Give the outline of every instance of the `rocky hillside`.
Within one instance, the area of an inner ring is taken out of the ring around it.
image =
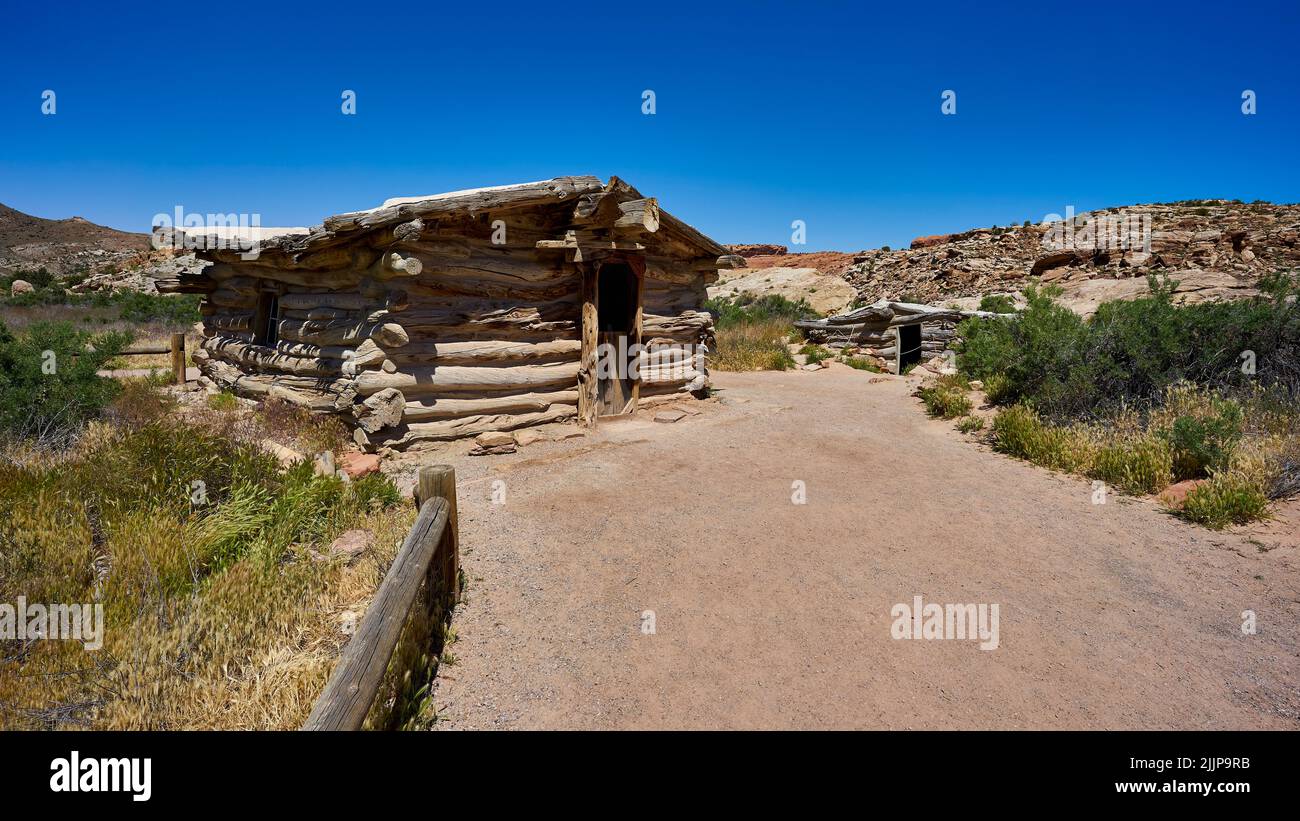
[[[58,220],[40,219],[0,204],[0,275],[4,280],[34,278],[34,273],[42,269],[52,275],[56,283],[77,292],[127,289],[154,293],[156,280],[173,277],[197,265],[193,255],[179,256],[167,250],[153,250],[148,234],[125,232],[92,223],[80,217]]]
[[[44,268],[54,275],[64,275],[125,261],[150,249],[150,239],[148,235],[120,231],[92,223],[80,217],[58,220],[40,219],[0,204],[0,269],[9,274],[30,269]]]
[[[1102,300],[1135,296],[1145,291],[1147,273],[1165,274],[1181,283],[1178,289],[1186,301],[1250,294],[1262,273],[1300,268],[1300,206],[1210,200],[1131,206],[1076,215],[1072,223],[983,228],[956,234],[917,238],[909,250],[861,252],[841,275],[852,285],[863,304],[883,297],[913,302],[955,304],[966,307],[988,293],[1016,293],[1032,276],[1064,288],[1063,302],[1087,314]],[[1149,234],[1149,249],[1131,240]]]

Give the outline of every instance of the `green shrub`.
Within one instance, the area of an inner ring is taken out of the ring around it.
[[[842,356],[840,360],[843,364],[855,369],[878,373],[884,372],[871,360],[863,357],[846,356]]]
[[[966,392],[969,387],[961,376],[944,376],[932,384],[921,387],[916,393],[923,401],[930,415],[944,419],[954,419],[968,414],[972,408],[972,404]]]
[[[1098,448],[1093,455],[1091,467],[1084,472],[1091,478],[1099,479],[1130,494],[1149,494],[1158,492],[1170,484],[1172,457],[1168,443],[1161,438],[1150,434],[1132,436],[1125,436]]]
[[[1243,524],[1267,516],[1268,496],[1244,476],[1226,471],[1215,475],[1189,492],[1179,513],[1184,518],[1214,529],[1220,529],[1230,524]]]
[[[50,445],[63,441],[96,415],[118,394],[119,385],[111,379],[98,376],[97,372],[129,343],[130,335],[122,333],[110,333],[92,337],[67,323],[37,322],[20,335],[14,335],[0,322],[0,431],[15,437],[29,437]]]
[[[818,364],[829,359],[833,359],[834,355],[829,351],[821,346],[810,343],[805,345],[801,348],[799,353],[806,357],[806,364]]]
[[[984,295],[981,299],[977,310],[993,313],[1006,314],[1014,313],[1016,309],[1014,300],[1010,296],[1000,294],[998,295]]]
[[[222,391],[208,397],[207,405],[213,410],[227,412],[235,410],[239,405],[237,397],[233,394],[226,391]]]
[[[1242,434],[1243,415],[1239,404],[1229,401],[1219,401],[1215,403],[1216,413],[1208,416],[1183,415],[1176,418],[1171,427],[1164,435],[1173,450],[1173,469],[1175,477],[1179,480],[1206,476],[1212,471],[1226,468],[1231,454]]]
[[[1014,405],[999,412],[993,421],[992,430],[995,450],[1045,467],[1083,474],[1092,464],[1094,448],[1089,440],[1073,429],[1045,424],[1028,406]]]
[[[747,292],[733,297],[717,297],[707,300],[704,307],[715,316],[715,329],[721,330],[743,324],[762,323],[776,320],[791,324],[797,320],[818,317],[818,313],[804,300],[792,301],[780,295],[770,294],[759,297]]]
[[[1296,396],[1300,389],[1300,285],[1294,274],[1263,277],[1259,286],[1266,295],[1258,299],[1176,305],[1171,297],[1177,283],[1149,278],[1151,295],[1137,300],[1106,302],[1086,321],[1053,301],[1060,289],[1026,287],[1026,309],[1013,318],[973,318],[961,323],[958,364],[968,375],[988,381],[996,373],[1007,380],[1000,403],[1031,402],[1039,413],[1054,419],[1099,418],[1125,404],[1155,404],[1167,388],[1182,381],[1224,389],[1278,385]],[[1243,373],[1241,355],[1245,351],[1253,351],[1256,373]]]
[[[965,434],[973,433],[982,430],[986,424],[982,417],[972,416],[966,416],[959,421],[957,427],[959,431]]]

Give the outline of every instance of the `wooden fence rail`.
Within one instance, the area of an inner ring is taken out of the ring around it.
[[[120,352],[119,356],[170,354],[170,362],[175,384],[183,384],[186,380],[186,368],[185,335],[181,333],[172,333],[168,345],[152,344],[143,344],[130,346]],[[102,371],[100,375],[112,375],[115,371]]]
[[[446,596],[448,606],[454,603],[459,593],[459,573],[455,473],[450,465],[421,468],[415,498],[420,512],[354,635],[344,649],[339,662],[316,703],[302,730],[361,730],[379,692],[395,650],[422,588],[428,596]]]

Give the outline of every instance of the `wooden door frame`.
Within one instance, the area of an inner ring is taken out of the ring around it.
[[[605,264],[625,264],[637,278],[636,307],[632,329],[629,335],[629,345],[640,344],[643,325],[643,305],[646,264],[644,254],[636,252],[614,251],[591,260],[580,263],[582,304],[581,319],[581,341],[578,406],[578,419],[580,426],[591,427],[595,425],[599,414],[599,390],[596,364],[598,340],[599,270]],[[639,375],[633,382],[631,399],[622,413],[634,412],[639,403],[640,381]]]

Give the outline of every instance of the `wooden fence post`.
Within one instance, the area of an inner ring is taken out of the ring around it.
[[[451,605],[460,602],[459,568],[459,549],[455,468],[450,465],[436,465],[420,468],[415,497],[418,506],[422,506],[428,499],[441,498],[447,501],[449,508],[449,516],[444,538],[445,543],[442,547],[441,568],[445,590],[449,593]]]
[[[172,370],[175,384],[182,385],[186,382],[185,333],[172,333],[171,338],[170,349]]]

